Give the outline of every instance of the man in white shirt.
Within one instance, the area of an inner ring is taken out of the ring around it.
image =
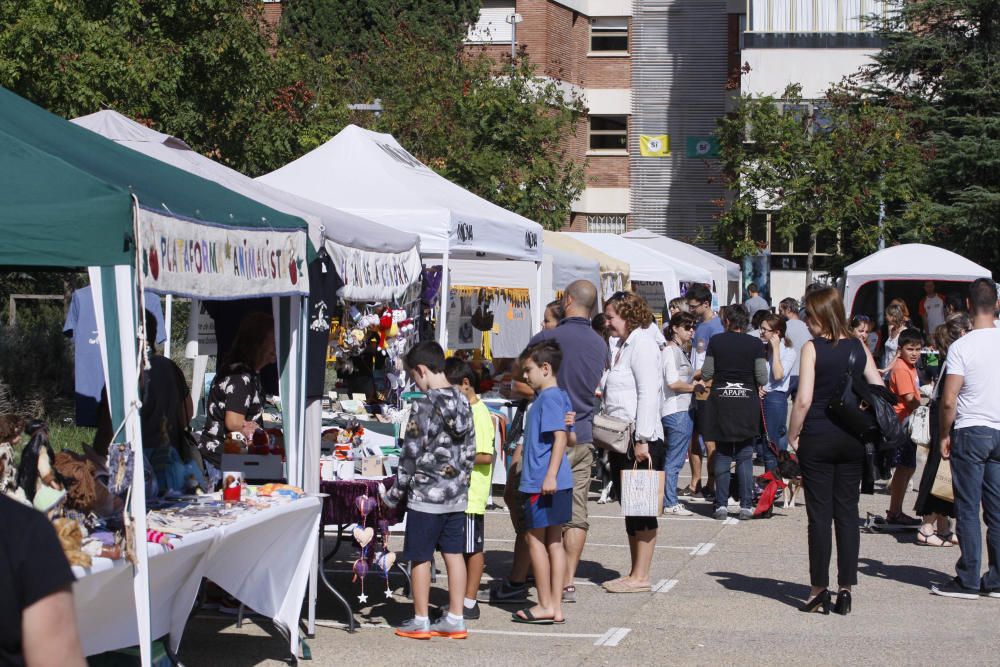
[[[969,303],[973,319],[973,331],[953,343],[948,350],[946,372],[941,399],[940,426],[940,446],[943,459],[950,459],[955,500],[956,529],[960,542],[961,555],[956,566],[957,575],[952,581],[932,587],[933,594],[964,599],[976,599],[981,596],[1000,598],[1000,358],[996,355],[1000,346],[1000,330],[994,327],[997,303],[997,289],[992,280],[981,278],[971,284]],[[981,576],[982,537],[979,516],[980,504],[987,527],[987,550],[989,570]]]
[[[924,325],[925,331],[928,335],[932,335],[939,325],[945,323],[945,299],[943,295],[936,292],[936,287],[934,281],[926,281],[924,285],[925,297],[920,300],[918,307],[918,313]]]
[[[793,398],[797,390],[799,378],[799,364],[803,345],[813,338],[807,326],[799,317],[799,302],[795,299],[790,297],[782,300],[779,304],[779,314],[784,316],[787,320],[786,331],[786,336],[791,342],[796,354],[795,362],[789,373],[790,377],[788,392]]]

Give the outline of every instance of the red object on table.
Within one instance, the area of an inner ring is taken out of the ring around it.
[[[224,486],[222,494],[223,500],[229,502],[238,502],[241,500],[242,490],[242,483],[238,482],[232,485]]]

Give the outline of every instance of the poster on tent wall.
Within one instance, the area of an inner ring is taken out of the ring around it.
[[[447,320],[448,336],[448,348],[456,350],[469,350],[482,349],[482,332],[472,325],[472,317],[479,304],[478,296],[474,294],[462,293],[452,290],[449,295]]]
[[[421,275],[422,267],[419,254],[416,248],[403,253],[374,253],[343,246],[326,240],[325,247],[345,284],[341,293],[343,299],[354,302],[385,301],[397,303],[403,301],[407,291]]]
[[[180,218],[168,217],[140,207],[139,218],[140,269],[146,287],[156,291],[191,297],[210,296],[215,299],[240,298],[256,294],[279,296],[308,294],[308,273],[306,263],[307,236],[305,230],[281,230],[216,226]]]

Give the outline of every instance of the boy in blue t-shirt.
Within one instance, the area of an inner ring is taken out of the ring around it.
[[[556,341],[545,341],[528,347],[522,354],[519,360],[526,381],[535,391],[537,396],[528,414],[524,436],[522,474],[519,488],[525,509],[526,536],[538,594],[538,605],[513,613],[512,620],[522,623],[542,624],[563,623],[561,594],[565,571],[565,554],[562,543],[562,526],[571,520],[573,479],[566,452],[571,436],[567,422],[573,407],[566,392],[558,387],[557,374],[562,358],[561,349]]]

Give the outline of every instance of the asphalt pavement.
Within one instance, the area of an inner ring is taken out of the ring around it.
[[[566,624],[561,626],[528,626],[512,623],[509,615],[519,607],[482,605],[482,618],[469,622],[470,636],[465,640],[413,640],[394,637],[391,626],[413,615],[411,605],[403,593],[404,577],[395,574],[390,580],[394,599],[386,599],[384,581],[372,574],[366,579],[369,602],[362,606],[348,570],[355,550],[346,541],[331,564],[331,579],[353,603],[359,630],[347,633],[344,612],[325,589],[319,593],[317,635],[306,640],[312,664],[325,665],[673,665],[971,665],[1000,665],[1000,599],[954,600],[930,595],[930,585],[953,577],[958,548],[934,548],[914,545],[915,531],[861,534],[859,585],[855,588],[853,613],[847,616],[804,614],[797,607],[809,592],[805,508],[776,509],[772,519],[714,521],[708,503],[690,503],[695,516],[662,519],[652,570],[653,593],[607,594],[598,584],[623,574],[629,558],[618,504],[598,505],[595,492],[590,502],[591,528],[578,575],[578,603],[565,605]],[[238,629],[230,619],[196,616],[190,620],[179,655],[186,666],[248,666],[282,664],[286,645],[268,620],[252,616]],[[487,571],[479,599],[486,601],[490,577],[502,577],[509,567],[514,534],[505,510],[489,511],[486,520]],[[862,496],[861,513],[885,513],[889,497],[881,490],[873,496]],[[443,573],[432,587],[431,605],[448,603]],[[393,549],[402,551],[402,536],[393,536]],[[834,555],[830,580],[836,582],[836,559]],[[915,490],[905,500],[911,508]]]

